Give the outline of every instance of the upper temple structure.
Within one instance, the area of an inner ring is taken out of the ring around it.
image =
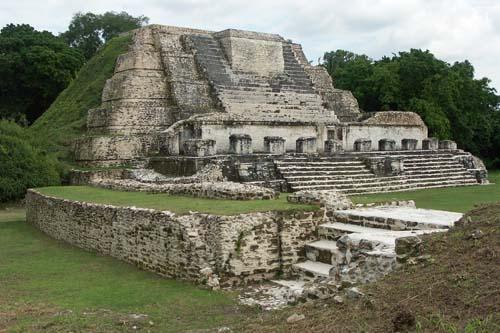
[[[288,190],[334,188],[359,193],[352,184],[359,183],[358,189],[404,190],[420,184],[424,187],[435,185],[463,185],[481,182],[486,178],[476,171],[484,168],[471,155],[458,150],[454,141],[429,139],[426,125],[416,113],[397,111],[362,113],[352,93],[335,88],[325,67],[311,65],[305,56],[300,45],[278,35],[230,29],[217,32],[167,26],[152,25],[134,31],[129,51],[118,58],[113,76],[107,81],[102,94],[102,103],[100,108],[89,110],[87,124],[88,134],[75,143],[75,159],[83,165],[120,165],[147,166],[169,176],[185,176],[195,173],[210,161],[217,160],[226,164],[225,175],[228,180],[253,183]],[[421,170],[426,161],[435,163],[435,169]]]

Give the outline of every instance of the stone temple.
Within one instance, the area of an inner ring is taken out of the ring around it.
[[[200,170],[204,165],[216,161],[224,166],[224,176],[228,180],[268,187],[283,191],[314,189],[337,189],[349,194],[405,190],[422,187],[469,185],[486,182],[485,168],[479,160],[457,148],[455,142],[428,138],[427,126],[416,113],[396,111],[367,113],[361,111],[351,92],[334,88],[331,77],[322,66],[311,66],[299,45],[278,35],[229,29],[218,32],[167,26],[153,25],[134,31],[129,51],[118,58],[113,76],[107,81],[103,91],[101,107],[88,111],[88,134],[75,143],[75,158],[80,164],[89,166],[120,165],[149,168],[168,176],[189,176]]]
[[[156,192],[207,198],[259,200],[275,199],[282,192],[295,192],[287,196],[287,201],[318,205],[318,210],[249,212],[233,215],[222,215],[197,212],[194,200],[193,210],[185,214],[134,207],[122,207],[70,200],[49,196],[32,189],[27,194],[27,220],[51,236],[79,247],[123,260],[163,276],[202,282],[212,287],[237,285],[272,280],[271,290],[280,300],[256,302],[265,307],[270,304],[286,304],[301,295],[328,297],[340,292],[344,284],[372,282],[391,271],[401,261],[418,259],[422,234],[445,231],[462,218],[462,214],[416,208],[413,201],[395,201],[354,206],[348,195],[440,187],[487,184],[487,173],[481,160],[458,148],[453,141],[429,138],[426,125],[416,113],[401,111],[362,113],[353,94],[333,87],[331,78],[323,67],[310,65],[299,45],[276,35],[228,29],[218,32],[154,25],[133,31],[129,51],[118,58],[113,76],[105,83],[101,106],[88,112],[87,135],[75,141],[75,159],[79,164],[96,168],[73,172],[71,182],[121,190]],[[244,303],[257,304],[253,297]]]

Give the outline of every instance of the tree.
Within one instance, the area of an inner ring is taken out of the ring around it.
[[[51,185],[56,185],[60,183],[60,174],[63,167],[54,155],[51,155],[39,147],[36,139],[31,137],[25,129],[12,122],[0,120],[0,171],[0,202],[15,200],[22,198],[25,194],[27,188],[37,187]]]
[[[61,39],[46,31],[37,31],[29,25],[17,25],[9,24],[0,30],[0,118],[16,120],[21,123],[31,123],[44,112],[61,91],[67,86],[82,65],[84,60],[82,54],[77,50],[71,48]]]
[[[407,52],[403,52],[374,61],[364,55],[358,55],[348,51],[340,50],[325,53],[323,65],[332,77],[337,88],[350,90],[358,100],[361,108],[366,111],[393,110],[405,110],[417,112],[426,123],[429,129],[429,134],[444,139],[453,139],[463,148],[486,159],[494,167],[500,167],[500,98],[494,89],[489,86],[490,82],[487,78],[474,79],[474,66],[468,61],[457,62],[452,65],[438,59],[431,52],[412,49]]]
[[[92,13],[84,13],[79,12],[74,15],[67,31],[61,34],[61,37],[71,46],[80,50],[84,55],[86,60],[90,59],[104,43],[117,36],[121,33],[129,31],[140,27],[149,22],[149,18],[142,16],[134,17],[125,12],[115,13],[117,12],[107,12],[101,15]]]

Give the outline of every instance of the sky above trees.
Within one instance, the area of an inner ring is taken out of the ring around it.
[[[476,69],[476,77],[487,76],[493,80],[492,85],[500,91],[500,66],[497,61],[500,57],[500,1],[496,0],[324,0],[257,0],[251,1],[223,0],[219,1],[203,0],[145,0],[141,1],[125,0],[90,0],[83,2],[56,0],[46,1],[18,0],[0,2],[0,27],[10,23],[27,23],[39,30],[46,29],[56,34],[66,29],[73,14],[78,11],[100,13],[107,11],[125,11],[134,16],[144,15],[150,18],[151,23],[185,26],[216,30],[235,28],[277,33],[303,44],[307,57],[316,63],[326,50],[343,49],[377,58],[411,48],[428,49],[438,57],[451,63],[467,59],[473,63]]]

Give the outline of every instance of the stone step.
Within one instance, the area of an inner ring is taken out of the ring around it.
[[[434,185],[436,184],[428,185],[423,185],[419,186],[418,184],[413,184],[406,187],[401,187],[398,189],[377,189],[371,192],[370,188],[360,189],[361,191],[352,190],[348,193],[342,192],[349,196],[354,196],[372,194],[383,193],[398,192],[402,192],[418,190],[422,189],[443,188],[449,187],[468,186],[479,185],[476,183],[462,183],[460,184],[446,184]],[[322,189],[327,189],[326,187]]]
[[[333,212],[329,218],[331,222],[335,222],[347,224],[352,224],[364,227],[394,229],[399,231],[382,231],[378,232],[388,236],[403,237],[409,233],[400,232],[399,230],[413,230],[416,234],[420,234],[437,229],[447,229],[462,217],[462,213],[457,213],[444,211],[425,209],[419,209],[411,207],[393,207],[376,207],[353,209],[338,211]],[[367,234],[373,234],[374,230],[368,230]],[[341,225],[336,227],[346,227]]]
[[[314,166],[318,165],[323,166],[357,166],[366,167],[364,163],[361,161],[309,161],[305,160],[295,161],[282,160],[278,160],[274,162],[280,166],[285,166],[289,165],[298,166]]]
[[[462,165],[457,163],[458,162],[438,162],[420,163],[416,163],[414,164],[403,161],[403,164],[405,169],[416,170],[424,168],[428,169],[433,168],[433,169],[448,168],[458,167],[459,168],[463,168],[463,166]]]
[[[295,182],[315,180],[328,180],[337,182],[342,183],[346,183],[355,181],[357,182],[368,181],[366,182],[387,181],[400,180],[403,181],[408,179],[403,176],[386,177],[380,178],[381,177],[376,177],[372,174],[367,174],[345,175],[339,175],[331,174],[333,175],[323,174],[317,175],[291,176],[287,176],[288,182]]]
[[[279,168],[279,170],[284,176],[286,178],[294,176],[310,176],[323,175],[334,176],[343,177],[341,176],[357,178],[358,177],[374,177],[376,176],[368,171],[369,170],[357,169],[353,170],[348,168],[331,168],[325,167],[323,168],[299,169],[285,169]]]
[[[416,164],[420,163],[439,162],[456,162],[456,159],[452,157],[447,157],[443,156],[439,157],[430,156],[422,157],[418,156],[420,157],[405,157],[404,159],[406,163]]]
[[[342,264],[344,260],[344,253],[337,246],[336,241],[326,240],[319,240],[314,242],[306,244],[305,249],[307,259],[314,262],[319,262],[336,266]]]
[[[411,189],[410,185],[381,186],[374,186],[364,187],[345,189],[339,190],[337,186],[331,185],[299,185],[291,187],[294,191],[305,190],[338,190],[345,194],[348,195],[354,195],[375,193],[396,191],[400,191],[404,189]]]
[[[446,173],[461,173],[465,174],[469,172],[466,169],[462,168],[452,168],[434,169],[430,169],[410,170],[406,170],[406,168],[405,167],[404,174],[411,175],[423,176],[428,174],[429,175],[439,174]]]
[[[456,175],[452,173],[451,174],[447,174],[431,177],[421,177],[412,175],[412,176],[407,178],[410,183],[415,183],[426,182],[424,183],[434,182],[438,183],[450,181],[463,181],[465,182],[471,180],[477,181],[475,180],[477,179],[470,174],[460,174]]]
[[[293,188],[300,186],[319,185],[329,185],[333,186],[338,190],[362,188],[370,186],[378,186],[376,185],[384,186],[405,185],[409,185],[406,180],[399,179],[388,181],[380,180],[380,178],[373,179],[354,182],[350,181],[344,182],[346,181],[329,180],[321,180],[299,181],[287,181],[289,185]]]
[[[318,278],[328,278],[331,270],[334,266],[332,265],[314,261],[306,260],[306,261],[294,264],[292,266],[293,271],[301,276],[302,279],[307,280],[314,280]]]

